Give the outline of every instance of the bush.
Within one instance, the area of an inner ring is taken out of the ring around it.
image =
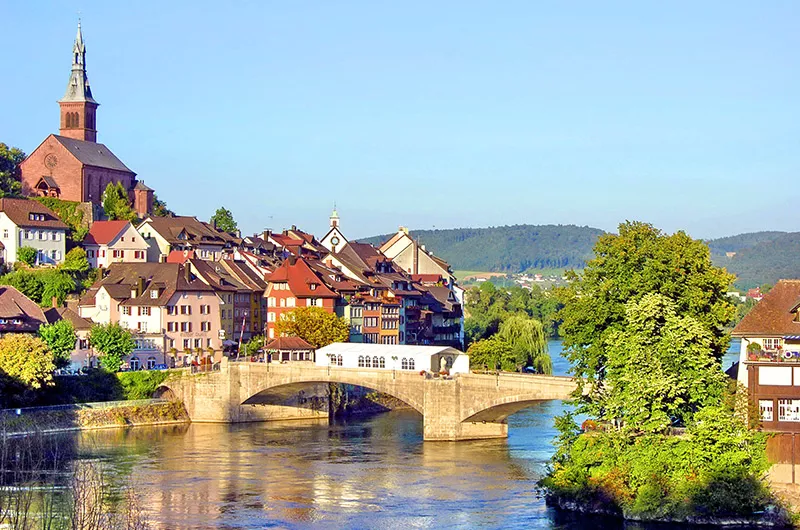
[[[31,267],[35,265],[37,253],[36,249],[28,246],[23,246],[18,248],[17,253],[17,261],[25,263]]]
[[[147,399],[152,398],[156,390],[169,376],[169,371],[149,371],[122,372],[117,374],[123,393],[124,399],[128,400]]]

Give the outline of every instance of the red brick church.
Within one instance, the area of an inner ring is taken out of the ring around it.
[[[103,191],[109,183],[121,182],[140,217],[144,217],[152,212],[153,190],[136,180],[136,175],[103,144],[97,142],[96,112],[99,105],[93,98],[85,67],[86,48],[79,23],[72,54],[72,68],[65,95],[58,101],[60,109],[59,135],[50,134],[20,165],[23,191],[27,196],[49,196],[71,201],[101,204]]]

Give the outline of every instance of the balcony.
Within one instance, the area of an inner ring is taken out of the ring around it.
[[[790,349],[782,349],[749,351],[747,354],[747,362],[752,363],[800,363],[800,346],[795,346]]]
[[[453,325],[437,326],[433,326],[433,332],[438,335],[443,334],[456,334],[460,333],[460,329],[461,329],[459,324],[451,324]]]

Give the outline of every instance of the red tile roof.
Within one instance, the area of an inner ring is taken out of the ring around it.
[[[168,263],[184,263],[189,260],[194,259],[195,250],[172,250],[168,255],[166,261]]]
[[[95,221],[91,227],[83,242],[85,244],[106,245],[116,238],[127,227],[133,225],[128,221],[115,220],[111,221]]]
[[[269,350],[288,351],[295,350],[312,350],[315,348],[300,337],[278,337],[270,342],[264,349]]]
[[[733,330],[732,335],[737,337],[758,336],[771,336],[800,335],[800,322],[795,321],[795,315],[792,311],[797,305],[800,298],[800,280],[780,280],[742,320]]]
[[[318,277],[305,261],[304,259],[292,257],[286,260],[271,274],[266,277],[267,282],[274,283],[287,282],[290,290],[295,296],[302,297],[329,298],[338,298],[338,295],[326,286],[324,282]],[[312,291],[311,285],[317,285]]]

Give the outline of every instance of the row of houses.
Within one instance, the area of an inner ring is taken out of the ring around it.
[[[332,212],[329,232],[320,239],[293,226],[279,234],[268,231],[248,237],[226,232],[193,217],[148,217],[136,225],[126,221],[95,221],[82,243],[91,266],[102,271],[96,283],[65,313],[78,330],[89,329],[92,323],[118,323],[134,332],[137,349],[128,361],[131,367],[181,364],[205,355],[219,356],[223,351],[263,333],[266,339],[277,338],[276,324],[296,307],[318,307],[344,318],[350,323],[350,342],[392,345],[437,345],[463,348],[463,290],[458,287],[448,264],[425,249],[403,227],[380,247],[349,241],[340,230],[338,213]],[[67,226],[51,211],[35,200],[3,198],[0,202],[0,233],[8,232],[5,260],[13,263],[18,247],[31,246],[37,250],[37,262],[42,265],[59,264],[66,253]],[[96,363],[89,350],[77,347],[73,368]]]

